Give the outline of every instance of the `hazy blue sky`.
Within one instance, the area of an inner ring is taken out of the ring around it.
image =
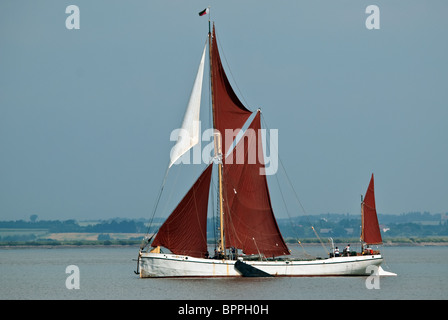
[[[444,0],[418,1],[405,0],[385,1],[344,0],[238,1],[105,1],[24,1],[2,0],[0,4],[0,219],[28,219],[32,213],[43,219],[149,218],[173,145],[169,139],[171,131],[180,125],[207,34],[207,17],[199,17],[197,13],[210,4],[220,44],[231,71],[231,82],[237,84],[249,109],[261,108],[269,128],[279,130],[279,152],[307,213],[358,213],[360,197],[366,190],[372,171],[375,175],[377,206],[380,213],[398,214],[411,211],[448,212],[448,47],[447,26],[448,2]],[[191,184],[200,171],[199,165],[186,174],[177,166],[169,173],[165,203],[160,211],[169,211]],[[76,4],[80,10],[80,30],[68,30],[65,25],[67,5]],[[380,30],[367,30],[365,8],[373,4],[380,8]],[[286,217],[274,180],[271,176],[269,180],[276,215]],[[203,129],[208,118],[208,90],[204,90]],[[297,206],[290,209],[290,215],[303,214]],[[286,199],[291,200],[291,192],[285,191]]]

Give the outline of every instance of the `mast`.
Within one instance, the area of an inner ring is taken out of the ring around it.
[[[218,191],[219,195],[219,199],[220,231],[220,239],[218,248],[220,253],[225,257],[224,230],[223,212],[222,179],[222,155],[221,140],[221,136],[219,132],[215,132],[214,137],[215,155],[218,159],[218,180],[219,186]],[[216,119],[215,104],[213,92],[213,83],[212,60],[212,35],[211,31],[210,18],[209,19],[209,31],[208,35],[209,39],[209,52],[210,74],[210,82],[212,101],[213,127],[216,128]]]
[[[364,202],[362,194],[361,197],[361,237],[360,235],[361,242],[364,242]]]
[[[220,212],[220,241],[221,251],[224,256],[224,259],[226,256],[225,251],[224,236],[224,232],[223,211],[223,207],[222,186],[222,155],[221,155],[218,166],[219,182],[219,192]]]

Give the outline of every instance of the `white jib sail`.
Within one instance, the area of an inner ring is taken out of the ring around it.
[[[195,81],[192,90],[187,108],[184,117],[181,128],[177,130],[177,142],[171,150],[169,168],[184,154],[191,148],[199,142],[200,129],[199,122],[200,108],[203,76],[206,45],[205,45]]]

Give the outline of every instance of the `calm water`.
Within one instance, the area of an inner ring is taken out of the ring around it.
[[[133,272],[136,267],[137,248],[132,247],[88,248],[62,248],[0,249],[0,299],[143,299],[147,300],[158,299],[224,299],[241,300],[280,299],[284,300],[297,299],[448,299],[448,247],[383,247],[382,252],[385,258],[384,269],[397,273],[398,277],[381,277],[380,282],[380,289],[367,289],[365,283],[366,277],[289,278],[251,278],[213,279],[141,279]],[[65,272],[67,265],[78,265],[80,272],[80,289],[67,289],[65,283],[68,276]],[[308,252],[319,251],[319,247],[306,248]]]

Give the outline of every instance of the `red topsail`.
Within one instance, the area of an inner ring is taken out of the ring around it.
[[[221,133],[222,137],[226,134],[226,129],[236,130],[241,129],[252,113],[241,102],[236,95],[231,86],[222,65],[217,44],[214,25],[213,28],[213,35],[211,49],[211,61],[212,82],[214,127]],[[230,147],[234,139],[230,139],[222,138],[223,145],[224,143],[223,154],[225,155]]]

